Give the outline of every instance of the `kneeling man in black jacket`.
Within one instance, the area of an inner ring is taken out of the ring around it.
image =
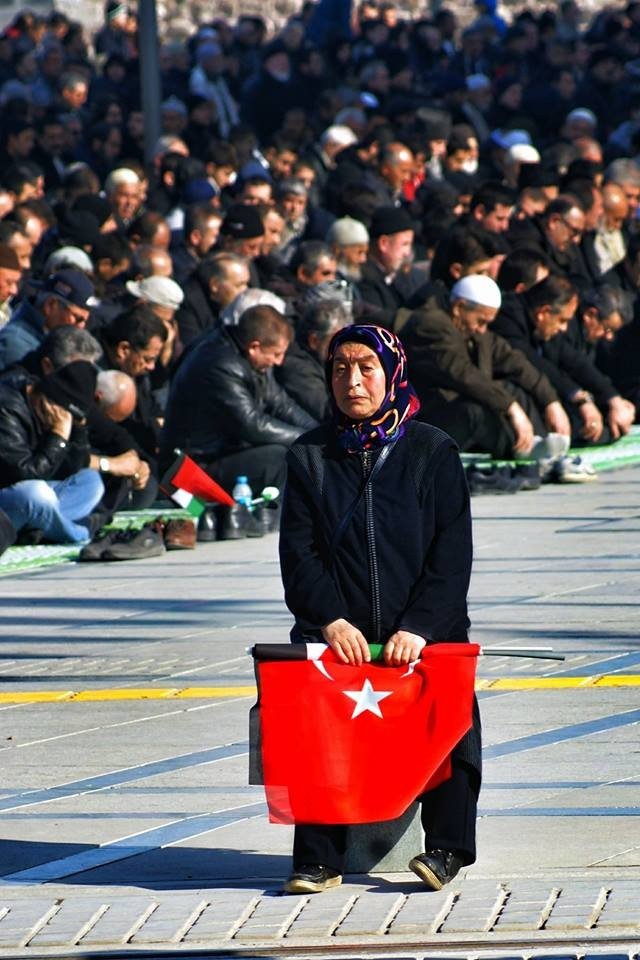
[[[231,489],[237,475],[246,475],[253,490],[258,492],[268,485],[283,486],[285,471],[284,459],[288,448],[299,435],[317,424],[275,381],[272,368],[281,365],[292,338],[292,330],[286,318],[271,306],[262,305],[247,309],[236,326],[216,330],[197,341],[187,350],[172,383],[161,442],[161,458],[167,466],[171,461],[173,448],[179,447],[191,456],[226,489]]]

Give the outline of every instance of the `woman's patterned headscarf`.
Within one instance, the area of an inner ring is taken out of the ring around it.
[[[393,332],[379,326],[354,324],[340,330],[332,339],[329,346],[326,369],[331,395],[334,419],[340,444],[349,452],[354,453],[378,448],[397,439],[404,434],[408,420],[415,416],[420,407],[419,399],[408,380],[406,356],[401,342]],[[370,417],[355,423],[338,409],[331,388],[331,380],[334,356],[338,347],[347,342],[356,342],[364,344],[376,354],[386,374],[387,392],[379,409]]]

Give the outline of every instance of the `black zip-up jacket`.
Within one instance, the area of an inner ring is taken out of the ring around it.
[[[379,450],[358,455],[346,453],[337,445],[332,423],[302,436],[287,454],[288,475],[283,500],[280,539],[280,558],[286,603],[297,621],[291,637],[295,640],[321,640],[319,628],[342,617],[360,629],[369,642],[386,642],[397,629],[421,635],[429,642],[466,642],[468,638],[467,596],[472,558],[471,514],[466,480],[455,443],[447,434],[428,424],[411,422],[361,496],[338,543],[332,542],[380,454]],[[476,705],[473,726],[454,753],[480,771],[480,723]]]

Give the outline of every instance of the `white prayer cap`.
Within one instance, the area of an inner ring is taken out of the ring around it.
[[[325,239],[328,244],[335,244],[339,246],[347,246],[361,244],[367,244],[369,241],[369,234],[364,224],[358,220],[347,216],[334,221],[328,231]]]
[[[340,124],[333,124],[324,131],[320,139],[322,145],[331,144],[345,148],[357,142],[358,138],[352,129],[348,126]]]
[[[541,156],[536,148],[527,144],[516,144],[507,150],[507,159],[515,163],[533,164],[541,162]]]
[[[180,286],[170,278],[156,275],[152,275],[139,281],[127,281],[125,285],[127,290],[134,296],[147,303],[177,310],[183,302],[184,294]]]
[[[464,277],[456,282],[451,291],[450,297],[451,301],[462,299],[476,305],[488,307],[494,309],[499,309],[501,305],[501,293],[497,284],[488,276],[473,274]]]

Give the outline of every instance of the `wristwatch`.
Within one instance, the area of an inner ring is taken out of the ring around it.
[[[99,459],[99,471],[102,473],[110,473],[110,462],[108,457],[101,456]]]
[[[588,403],[594,403],[594,398],[592,394],[586,391],[583,391],[582,395],[579,400],[574,401],[576,406],[581,406]]]

